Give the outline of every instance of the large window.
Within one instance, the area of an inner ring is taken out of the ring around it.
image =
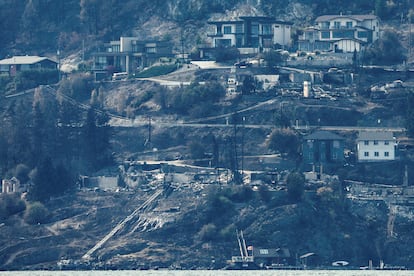
[[[333,38],[354,38],[354,31],[350,30],[335,30],[337,31],[333,31]]]
[[[232,27],[230,26],[224,26],[223,30],[224,34],[231,34],[232,32]]]
[[[230,47],[231,45],[231,40],[229,39],[217,39],[216,42],[216,46],[219,47]]]
[[[322,22],[321,24],[321,28],[324,29],[329,29],[330,25],[330,22]]]
[[[265,35],[271,35],[272,33],[272,26],[269,24],[266,24],[262,25],[262,34]]]
[[[120,45],[113,45],[112,48],[112,52],[120,52]]]
[[[358,38],[368,38],[368,32],[364,31],[358,31],[357,34]]]
[[[236,33],[238,34],[243,33],[243,24],[236,24]]]
[[[259,33],[259,25],[257,23],[253,23],[251,26],[251,33],[254,35],[258,35]]]
[[[321,34],[321,38],[324,39],[330,39],[330,32],[328,31],[322,31]]]
[[[243,36],[241,35],[236,35],[236,47],[242,47],[243,45]]]

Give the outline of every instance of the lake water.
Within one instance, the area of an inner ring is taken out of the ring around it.
[[[368,271],[364,270],[307,270],[303,271],[293,270],[266,270],[268,271],[260,270],[243,271],[225,270],[194,270],[188,271],[166,270],[156,270],[134,271],[128,270],[130,271],[22,271],[0,272],[0,275],[23,276],[46,276],[48,275],[59,276],[123,276],[135,275],[142,276],[140,275],[151,276],[234,276],[251,276],[249,275],[266,276],[274,275],[281,276],[375,276],[379,275],[388,276],[409,276],[414,275],[414,271],[384,271],[372,270]]]

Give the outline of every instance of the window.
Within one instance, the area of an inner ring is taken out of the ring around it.
[[[332,37],[335,38],[353,38],[354,36],[354,31],[352,30],[336,30],[338,31],[333,31]]]
[[[115,52],[120,52],[120,45],[113,45],[112,47],[112,51]]]
[[[267,24],[263,25],[262,26],[262,34],[265,35],[270,35],[272,34],[272,30],[271,25]]]
[[[364,31],[358,31],[357,34],[358,38],[368,38],[368,32]]]
[[[232,29],[231,26],[224,26],[223,30],[224,34],[231,34],[232,33]]]
[[[243,36],[241,35],[236,35],[236,47],[242,47],[243,43]]]
[[[339,148],[340,146],[340,142],[338,141],[333,141],[333,147],[335,148]]]
[[[330,25],[330,22],[322,22],[321,25],[322,29],[329,29]]]
[[[243,33],[243,25],[241,24],[236,24],[236,33],[238,34]]]
[[[322,31],[321,34],[321,38],[324,39],[330,39],[330,32],[328,31]]]
[[[332,155],[332,159],[335,160],[339,159],[338,158],[338,155],[335,151]]]
[[[364,152],[364,157],[369,157],[369,152]]]
[[[376,145],[378,145],[378,141],[376,140],[374,140],[373,144]]]
[[[384,145],[389,145],[389,141],[384,141]]]
[[[384,156],[387,157],[389,157],[389,152],[384,152]]]
[[[340,22],[339,21],[335,21],[334,23],[334,27],[335,29],[339,29],[340,27]]]
[[[352,28],[353,24],[352,25],[352,21],[347,21],[346,24],[347,29],[348,28]]]
[[[374,152],[374,156],[377,157],[379,157],[379,152]]]
[[[216,47],[230,47],[231,45],[231,39],[216,39]]]
[[[259,25],[257,23],[253,23],[251,26],[251,33],[254,35],[258,35],[259,33]]]
[[[369,141],[365,140],[364,143],[364,145],[367,145],[365,146],[369,145]]]

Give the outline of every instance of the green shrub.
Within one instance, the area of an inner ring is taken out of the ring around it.
[[[204,225],[199,232],[199,236],[202,241],[210,241],[216,239],[217,235],[217,228],[213,223],[209,223],[209,224]]]
[[[11,194],[1,194],[0,197],[0,218],[3,219],[7,218],[12,215],[21,212],[25,210],[26,206],[25,202],[21,199],[20,200],[19,194],[15,193]]]
[[[304,189],[305,179],[302,173],[292,173],[290,175],[289,173],[287,180],[287,184],[288,196],[293,200],[300,200],[302,197],[304,193]]]
[[[31,204],[30,204],[26,210],[24,215],[24,219],[26,223],[30,224],[34,224],[43,223],[47,221],[47,216],[48,218],[49,213],[48,209],[41,203],[39,202],[35,202]]]

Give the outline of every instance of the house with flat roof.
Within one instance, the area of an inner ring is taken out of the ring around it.
[[[98,47],[97,51],[93,53],[93,66],[92,70],[96,73],[101,73],[126,72],[128,75],[140,71],[144,68],[152,65],[164,57],[171,58],[173,57],[172,48],[172,44],[167,41],[163,41],[149,40],[145,41],[141,40],[136,37],[120,37],[120,39],[115,41],[111,41]]]
[[[299,38],[298,45],[298,49],[302,51],[314,51],[318,50],[323,51],[348,52],[360,51],[363,47],[376,41],[380,36],[380,21],[378,17],[372,14],[364,15],[325,15],[317,17],[315,21],[315,26],[306,28],[303,33]]]
[[[392,132],[388,131],[360,131],[356,142],[357,144],[358,162],[369,162],[386,161],[390,161],[395,160],[395,139]]]
[[[18,72],[22,71],[35,70],[45,69],[56,70],[58,69],[58,63],[51,59],[46,57],[32,56],[13,56],[13,57],[1,60],[0,61],[0,75],[16,76]]]
[[[207,35],[212,39],[212,48],[229,47],[234,47],[238,48],[241,54],[252,54],[262,52],[263,50],[273,48],[277,45],[281,46],[283,48],[291,46],[291,27],[293,23],[276,20],[275,18],[263,16],[242,16],[235,20],[210,21],[207,23],[213,26],[213,31]]]

